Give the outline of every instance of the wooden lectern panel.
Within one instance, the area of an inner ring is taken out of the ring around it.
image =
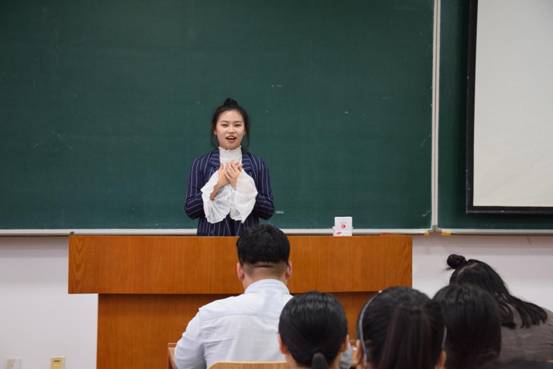
[[[235,275],[236,254],[234,237],[140,236],[71,236],[69,240],[69,293],[99,293],[97,368],[102,369],[118,369],[124,367],[138,369],[167,368],[167,342],[176,342],[199,307],[218,298],[241,293],[242,288]],[[350,336],[355,337],[355,323],[360,306],[376,291],[392,285],[411,285],[411,238],[406,236],[358,236],[354,237],[290,236],[293,273],[289,286],[293,294],[313,290],[334,293],[344,306],[348,320]]]
[[[70,236],[69,261],[69,293],[133,293],[152,294],[176,293],[199,294],[235,294],[241,292],[241,287],[235,276],[236,251],[235,251],[236,237],[143,236]]]
[[[167,343],[178,341],[188,322],[196,313],[198,308],[216,299],[225,297],[228,295],[165,295],[103,294],[99,296],[97,364],[97,368],[157,368],[166,367],[167,359]],[[351,338],[355,338],[355,326],[358,313],[362,305],[373,293],[341,293],[335,294],[345,308]]]
[[[236,277],[235,266],[237,260],[235,248],[236,237],[138,236],[70,236],[69,241],[69,293],[202,294],[239,294],[242,289]],[[314,289],[329,292],[357,292],[376,291],[390,285],[411,285],[411,238],[406,236],[378,236],[331,237],[327,236],[290,236],[293,276],[290,282],[292,292],[303,292]]]
[[[167,368],[167,343],[178,341],[188,322],[196,313],[199,307],[219,298],[224,298],[228,295],[171,295],[102,294],[99,296],[98,325],[97,368]]]
[[[315,289],[325,292],[374,292],[391,285],[412,285],[412,241],[410,236],[364,236],[342,237],[316,236],[291,236],[291,259],[293,266],[293,275],[290,281],[290,288],[293,293],[304,292]]]

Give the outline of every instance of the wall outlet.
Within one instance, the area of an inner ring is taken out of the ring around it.
[[[64,369],[65,362],[65,358],[60,356],[55,356],[57,357],[51,357],[50,362],[50,369]]]
[[[19,358],[8,358],[6,361],[6,369],[21,369],[21,359]]]

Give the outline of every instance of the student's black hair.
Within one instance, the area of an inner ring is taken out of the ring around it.
[[[520,316],[523,328],[541,324],[547,322],[547,315],[544,309],[532,303],[524,301],[510,294],[503,280],[495,270],[485,262],[473,259],[467,261],[465,257],[460,255],[452,254],[447,257],[447,265],[454,270],[450,278],[450,284],[471,284],[487,291],[494,297],[500,307],[501,325],[512,329],[517,328],[514,320],[513,307],[517,311]]]
[[[501,328],[499,306],[490,293],[472,285],[450,285],[439,290],[433,299],[441,305],[442,313],[447,330],[446,346],[447,356],[447,369],[476,369],[493,360],[499,356],[501,345]]]
[[[259,224],[246,229],[237,241],[237,252],[240,265],[249,264],[254,266],[265,263],[275,264],[278,263],[289,263],[290,246],[288,238],[280,229],[268,224]]]
[[[316,369],[327,369],[331,363],[335,361],[347,337],[347,321],[343,307],[333,295],[317,292],[311,292],[296,296],[289,301],[282,310],[279,322],[279,334],[283,343],[295,361],[301,366]]]
[[[229,97],[230,98],[226,98],[222,105],[218,106],[215,110],[212,116],[211,122],[211,126],[210,135],[212,144],[216,147],[218,146],[218,142],[213,133],[216,127],[217,122],[221,114],[227,111],[235,110],[239,112],[243,119],[245,131],[245,135],[243,139],[241,144],[244,149],[247,149],[249,143],[250,129],[250,125],[249,116],[247,112],[243,107],[239,105],[237,101]]]
[[[426,295],[416,290],[405,287],[393,287],[384,290],[376,295],[363,306],[358,319],[357,334],[361,342],[363,353],[363,359],[375,369],[434,369],[439,361],[442,350],[445,331],[440,306]]]

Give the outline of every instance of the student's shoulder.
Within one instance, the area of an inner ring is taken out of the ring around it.
[[[203,306],[199,309],[199,313],[203,320],[208,320],[226,315],[233,314],[241,311],[241,307],[247,304],[247,297],[245,294],[241,294],[241,295],[229,297],[213,301]]]

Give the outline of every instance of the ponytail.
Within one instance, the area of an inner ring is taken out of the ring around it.
[[[301,366],[316,369],[328,369],[338,356],[347,336],[347,322],[342,305],[331,295],[317,292],[310,292],[305,294],[296,296],[285,305],[282,311],[279,322],[279,334],[282,342],[296,363]]]
[[[329,367],[328,363],[325,357],[322,353],[318,352],[317,352],[312,356],[311,365],[311,369],[328,369]]]
[[[474,285],[486,291],[491,294],[499,305],[501,317],[501,322],[502,326],[513,329],[518,328],[515,322],[515,316],[513,312],[516,310],[520,316],[522,328],[543,324],[548,320],[546,310],[535,304],[524,301],[510,294],[506,285],[501,277],[491,266],[484,262],[479,260],[473,259],[466,260],[464,256],[452,254],[448,256],[447,261],[449,268],[454,270],[450,278],[450,284],[467,284]]]
[[[488,362],[498,357],[501,349],[501,324],[499,307],[493,296],[486,291],[472,285],[457,285],[453,284],[440,289],[432,299],[441,305],[445,324],[448,330],[446,344],[448,369],[464,369],[479,368]]]
[[[436,358],[440,350],[439,346],[435,347],[438,351],[432,349],[433,336],[435,333],[425,314],[424,310],[420,307],[406,307],[402,306],[395,310],[391,318],[386,337],[383,351],[379,368],[404,368],[407,366],[413,369],[420,369],[433,368],[436,363]],[[424,343],[430,343],[430,349],[424,349]]]
[[[399,369],[403,368],[418,369],[433,369],[438,362],[442,348],[442,342],[444,334],[444,327],[439,305],[431,301],[427,296],[420,292],[409,288],[390,288],[377,295],[365,307],[359,318],[359,330],[358,335],[363,339],[362,346],[365,356],[374,369]]]

